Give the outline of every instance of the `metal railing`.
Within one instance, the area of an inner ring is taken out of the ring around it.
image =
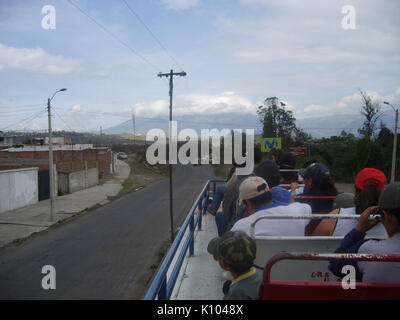
[[[188,249],[190,257],[194,255],[194,233],[197,226],[200,231],[202,227],[202,216],[207,208],[209,200],[210,188],[211,184],[213,186],[213,190],[216,190],[216,183],[226,182],[226,180],[218,179],[208,180],[193,205],[179,231],[162,262],[144,298],[144,300],[169,300],[173,290]],[[177,252],[180,245],[188,228],[189,228],[189,233],[179,252]],[[173,260],[177,255],[177,258],[168,279],[168,272],[172,265]],[[198,207],[198,212],[197,217],[194,213]]]

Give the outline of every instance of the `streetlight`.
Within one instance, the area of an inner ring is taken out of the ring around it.
[[[54,222],[54,209],[55,205],[54,196],[54,182],[53,161],[53,156],[52,141],[52,137],[51,116],[51,104],[50,106],[51,101],[58,92],[66,91],[67,89],[66,88],[62,88],[54,93],[52,97],[48,99],[48,105],[47,103],[48,111],[48,115],[49,137],[49,167],[50,189],[50,222]]]
[[[395,120],[395,128],[394,139],[393,148],[392,159],[391,178],[390,183],[394,183],[395,177],[396,156],[397,142],[397,131],[398,125],[397,127],[398,121],[398,109],[394,108],[394,106],[389,103],[390,102],[384,101],[384,104],[386,104],[392,107],[395,112],[396,115]]]

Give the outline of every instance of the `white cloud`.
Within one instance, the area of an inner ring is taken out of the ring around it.
[[[198,5],[198,0],[162,0],[162,2],[168,9],[177,10],[184,10],[189,9]]]
[[[231,113],[240,114],[255,113],[258,105],[254,104],[247,98],[236,94],[232,91],[226,91],[219,94],[214,94],[196,93],[180,95],[175,98],[173,109],[173,114],[177,116],[187,115],[210,114],[224,114]],[[150,102],[143,102],[137,103],[133,106],[125,110],[128,113],[134,112],[144,117],[148,117],[165,116],[169,115],[169,100],[157,100]]]
[[[296,112],[295,116],[298,116],[299,118],[308,117],[332,116],[339,115],[360,115],[361,108],[363,101],[360,91],[351,95],[346,96],[332,104],[328,105],[320,105],[312,104],[307,106],[302,109],[296,108]],[[383,95],[375,91],[365,91],[366,94],[372,98],[372,100],[378,102],[381,106],[381,110],[384,111],[389,108],[383,104],[383,101],[387,101],[396,107],[400,107],[400,87],[394,93]]]
[[[291,62],[315,65],[320,64],[325,67],[332,68],[331,64],[373,64],[400,60],[399,50],[400,46],[398,42],[392,40],[392,35],[398,28],[398,24],[388,26],[387,20],[392,21],[393,13],[389,11],[395,5],[381,6],[375,1],[366,1],[361,5],[355,6],[358,14],[356,30],[346,31],[341,26],[342,15],[341,10],[346,1],[331,2],[319,1],[305,1],[294,0],[282,1],[260,0],[241,0],[240,3],[245,6],[254,5],[262,5],[259,9],[259,17],[255,19],[241,18],[221,17],[215,22],[219,28],[220,40],[225,42],[224,47],[229,51],[235,62],[246,63]],[[229,39],[235,35],[234,43]]]
[[[8,69],[27,71],[30,72],[54,75],[62,75],[82,72],[84,69],[83,63],[79,60],[71,59],[67,59],[62,56],[53,56],[47,53],[41,48],[32,49],[26,48],[17,48],[6,46],[0,43],[0,71]]]

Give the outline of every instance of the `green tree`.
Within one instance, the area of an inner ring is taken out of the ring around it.
[[[307,141],[312,140],[312,136],[301,129],[299,128],[295,128],[294,131],[294,143],[296,146],[300,146],[304,145]]]
[[[377,141],[382,147],[387,148],[391,148],[393,144],[394,135],[381,121],[381,129],[377,137]]]
[[[292,136],[296,129],[295,120],[296,120],[293,116],[293,112],[285,109],[285,104],[279,101],[278,97],[270,97],[265,99],[263,106],[259,106],[257,112],[260,121],[263,125],[263,137],[281,137],[283,145],[289,144],[293,141]]]
[[[374,137],[374,133],[376,128],[376,123],[381,116],[380,110],[381,108],[378,102],[373,101],[372,98],[365,93],[360,90],[363,99],[362,104],[361,114],[365,117],[365,120],[362,128],[358,130],[359,133],[369,140]]]

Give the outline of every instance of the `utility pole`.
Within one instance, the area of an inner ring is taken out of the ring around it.
[[[135,146],[135,113],[132,114],[133,129],[133,143]]]
[[[170,87],[169,94],[170,98],[169,121],[169,144],[171,144],[172,138],[172,113],[173,91],[173,76],[187,76],[186,72],[183,71],[178,73],[174,73],[172,69],[171,69],[169,73],[164,73],[164,74],[160,72],[158,75],[161,78],[165,76],[165,77],[169,77],[169,89]],[[173,195],[172,172],[172,165],[170,162],[170,158],[171,156],[168,152],[169,156],[168,155],[169,162],[169,171],[170,193],[170,213],[171,235],[171,243],[173,242],[174,238],[173,215]]]
[[[391,183],[394,183],[395,181],[395,172],[396,160],[397,142],[398,121],[398,109],[396,109],[395,114],[396,112],[395,121],[395,128],[394,141],[392,157],[392,161],[391,178]]]
[[[55,206],[54,191],[54,182],[53,161],[53,156],[52,141],[52,137],[51,116],[51,106],[50,104],[51,100],[49,97],[47,106],[48,112],[48,117],[49,137],[49,167],[50,187],[50,222],[54,222],[54,210]]]
[[[397,109],[387,101],[384,101],[384,104],[386,104],[392,107],[392,108],[395,112],[395,127],[394,138],[392,156],[392,161],[391,174],[391,178],[390,182],[391,184],[394,183],[395,179],[395,173],[396,161],[397,141],[398,121],[398,109]]]
[[[57,91],[53,94],[52,98],[48,98],[47,108],[48,110],[48,116],[49,138],[49,174],[50,182],[49,180],[50,190],[50,222],[54,222],[55,194],[54,178],[53,153],[52,135],[51,118],[51,101],[57,93],[63,91],[64,91],[68,90],[64,88]]]

